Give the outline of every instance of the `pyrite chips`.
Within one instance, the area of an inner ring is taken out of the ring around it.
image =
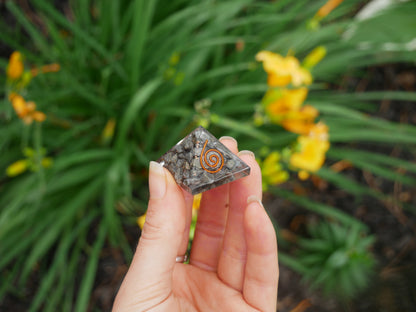
[[[179,185],[193,195],[200,193],[243,177],[249,175],[251,168],[235,155],[204,128],[200,126],[179,142],[157,161],[170,171]]]

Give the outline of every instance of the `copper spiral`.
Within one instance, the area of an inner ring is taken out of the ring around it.
[[[219,150],[215,149],[210,149],[206,151],[205,152],[206,145],[207,147],[208,140],[206,140],[200,156],[200,163],[202,168],[206,171],[210,173],[214,173],[219,172],[222,168],[224,164],[224,158],[222,154]]]

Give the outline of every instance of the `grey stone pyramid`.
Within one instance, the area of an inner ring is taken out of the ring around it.
[[[250,171],[250,167],[235,155],[204,128],[200,126],[179,142],[157,161],[170,171],[179,185],[193,195],[200,193],[243,177],[249,175]]]

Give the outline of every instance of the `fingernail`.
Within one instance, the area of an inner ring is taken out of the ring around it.
[[[247,150],[243,150],[241,151],[236,155],[240,156],[247,155],[253,158],[255,158],[255,154],[251,151]]]
[[[252,195],[248,197],[247,200],[247,204],[249,204],[253,202],[255,202],[259,203],[261,207],[264,207],[262,203],[262,202],[259,197],[255,195]]]
[[[157,162],[151,161],[149,165],[149,186],[150,198],[153,199],[158,199],[163,198],[166,192],[166,177],[163,166]]]
[[[219,141],[228,140],[232,141],[237,145],[238,145],[237,140],[230,136],[222,136],[219,140]]]

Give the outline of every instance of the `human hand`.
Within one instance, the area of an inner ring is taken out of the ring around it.
[[[261,203],[262,189],[260,168],[251,152],[243,151],[237,155],[251,167],[251,174],[241,179],[205,192],[202,197],[189,264],[176,263],[175,258],[185,254],[188,242],[193,197],[178,186],[169,171],[153,161],[150,165],[149,180],[150,197],[146,219],[137,249],[130,267],[117,295],[113,308],[113,312],[145,311],[276,311],[278,275],[277,245],[274,228]],[[220,141],[233,152],[238,153],[237,143],[234,139],[227,137]]]

